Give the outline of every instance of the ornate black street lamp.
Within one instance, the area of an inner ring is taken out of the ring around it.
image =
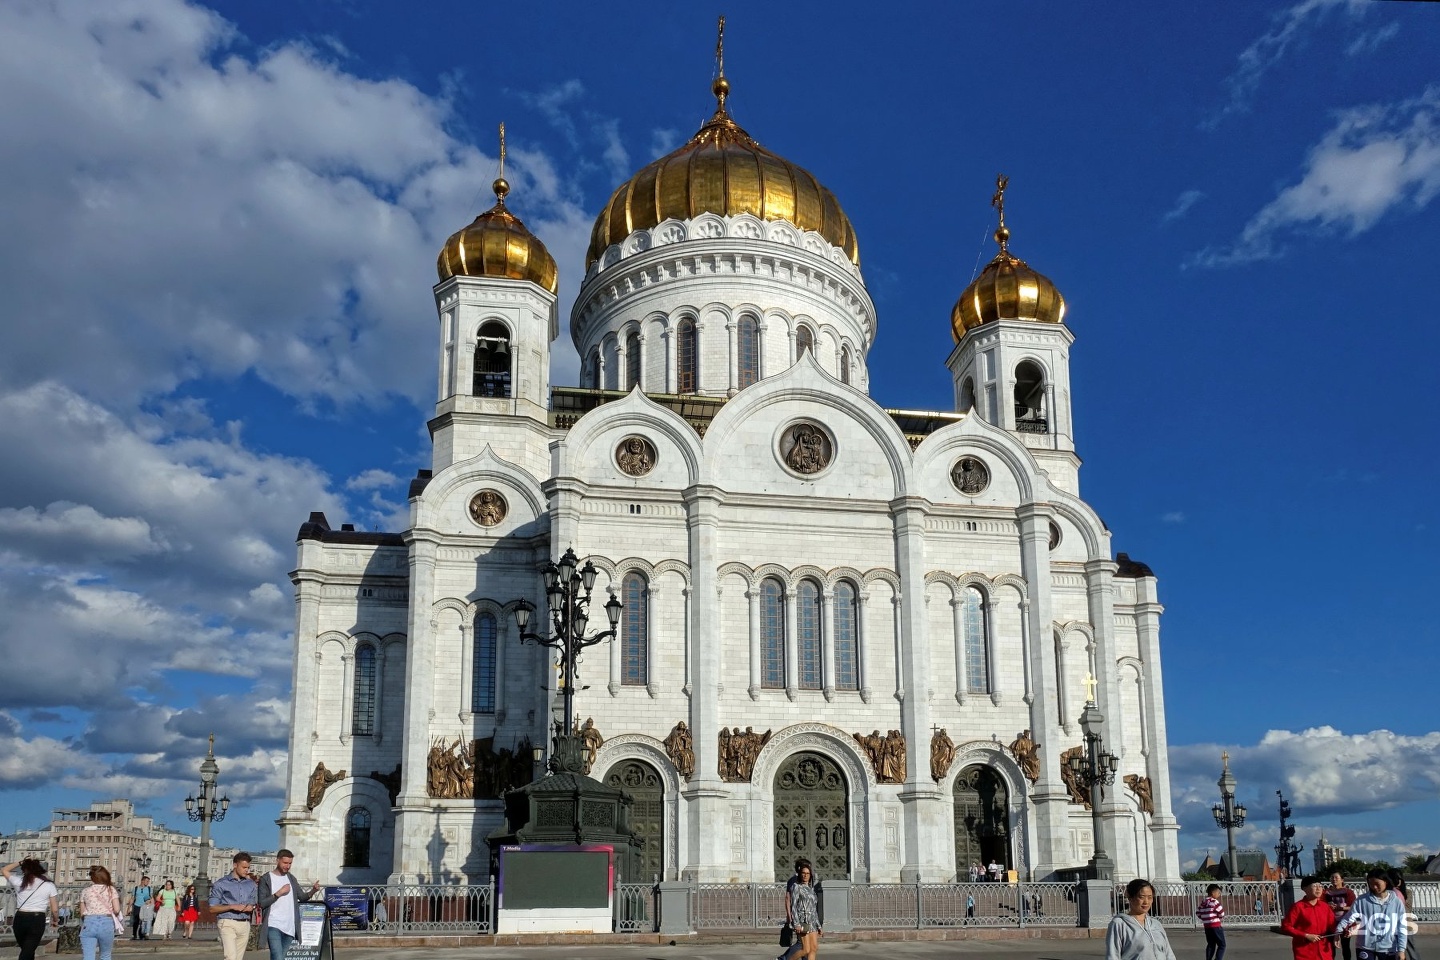
[[[1236,802],[1235,790],[1237,782],[1228,767],[1228,751],[1222,753],[1223,772],[1217,783],[1221,791],[1222,802],[1212,805],[1212,812],[1217,826],[1226,830],[1227,840],[1227,863],[1230,875],[1227,879],[1234,880],[1244,879],[1237,862],[1234,835],[1234,830],[1244,825],[1247,811],[1244,805]]]
[[[1118,758],[1105,749],[1100,730],[1104,719],[1095,700],[1097,682],[1092,675],[1086,677],[1088,700],[1080,719],[1085,741],[1084,755],[1072,755],[1068,762],[1073,779],[1089,792],[1091,810],[1094,855],[1089,863],[1093,879],[1110,880],[1114,878],[1116,867],[1104,847],[1102,827],[1101,804],[1105,796],[1104,787],[1114,782],[1118,768]]]
[[[200,767],[201,782],[198,796],[190,795],[185,800],[187,815],[192,822],[201,822],[201,846],[198,872],[195,881],[197,896],[202,904],[207,901],[211,881],[208,876],[211,823],[223,820],[230,804],[228,796],[218,796],[217,780],[219,769],[213,753],[214,737],[211,733],[207,755]]]
[[[552,630],[547,633],[532,632],[528,629],[535,606],[523,598],[515,603],[514,614],[522,642],[534,642],[556,650],[563,696],[563,726],[557,731],[549,766],[551,772],[584,772],[584,755],[582,743],[574,734],[573,701],[578,658],[584,649],[614,637],[623,605],[613,594],[604,607],[610,626],[610,630],[586,636],[590,604],[597,571],[590,559],[578,570],[578,560],[572,548],[567,548],[559,563],[546,563],[543,572]]]
[[[140,856],[131,857],[131,859],[137,866],[141,872],[141,877],[147,876],[150,867],[153,862],[147,853],[142,852]]]

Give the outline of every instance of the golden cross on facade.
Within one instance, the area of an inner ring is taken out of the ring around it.
[[[1087,692],[1087,700],[1091,703],[1099,703],[1096,699],[1096,689],[1099,683],[1093,675],[1087,673],[1084,682]]]

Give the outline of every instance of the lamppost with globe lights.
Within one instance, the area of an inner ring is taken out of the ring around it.
[[[1217,783],[1220,788],[1222,801],[1212,806],[1212,813],[1217,826],[1225,830],[1227,837],[1227,865],[1230,873],[1229,880],[1243,879],[1236,858],[1234,830],[1244,825],[1247,811],[1245,806],[1236,801],[1235,790],[1237,783],[1228,766],[1229,755],[1227,751],[1222,753],[1223,772]]]
[[[543,572],[552,630],[543,634],[528,630],[535,606],[523,598],[515,603],[514,614],[522,642],[533,642],[556,650],[563,696],[563,725],[556,733],[549,771],[584,773],[584,754],[581,742],[574,734],[573,701],[578,658],[584,649],[614,637],[623,605],[613,594],[604,607],[610,626],[610,630],[586,636],[589,612],[597,571],[590,559],[580,568],[573,548],[568,548],[560,561],[547,563]]]
[[[1105,849],[1102,826],[1101,804],[1105,796],[1104,787],[1114,782],[1118,768],[1118,758],[1105,749],[1101,733],[1104,718],[1095,699],[1098,683],[1094,677],[1087,675],[1086,680],[1088,699],[1080,718],[1085,744],[1084,755],[1072,755],[1067,763],[1076,782],[1089,791],[1091,811],[1094,854],[1090,863],[1092,878],[1099,880],[1113,880],[1115,873],[1115,864]]]
[[[199,867],[195,882],[197,896],[202,904],[208,900],[210,881],[208,874],[211,823],[223,820],[230,804],[228,796],[218,796],[217,780],[219,768],[214,756],[214,735],[210,734],[207,756],[200,766],[201,781],[198,796],[188,795],[185,800],[187,815],[192,822],[201,822],[201,843]]]

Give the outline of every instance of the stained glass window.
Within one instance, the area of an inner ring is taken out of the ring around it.
[[[492,613],[484,612],[476,618],[472,665],[472,713],[494,714],[496,707],[496,659],[498,640],[498,621]]]
[[[785,628],[783,587],[777,579],[768,578],[762,582],[760,592],[760,620],[762,663],[762,686],[768,688],[784,688],[786,679],[785,660]]]
[[[622,585],[621,654],[622,682],[628,685],[645,685],[648,681],[648,607],[647,584],[645,578],[639,574],[632,573],[625,578]]]
[[[836,688],[843,690],[859,690],[858,654],[858,620],[857,597],[855,589],[848,581],[841,581],[836,586],[833,597],[834,611]]]
[[[983,593],[975,587],[966,587],[963,596],[962,616],[963,638],[963,652],[966,671],[966,692],[971,693],[989,693],[989,681],[987,663],[988,638],[986,630]]]
[[[698,380],[697,335],[696,325],[692,320],[686,319],[679,324],[677,335],[677,393],[696,393]]]
[[[802,580],[797,591],[797,608],[798,686],[802,689],[819,690],[822,686],[823,672],[822,668],[821,609],[820,589],[812,580]]]
[[[355,658],[354,691],[352,714],[352,735],[365,736],[373,735],[374,728],[376,690],[376,649],[368,644],[362,644],[356,648]]]
[[[738,344],[738,387],[743,388],[758,382],[759,377],[759,334],[757,321],[751,317],[743,317],[740,322],[737,336]]]

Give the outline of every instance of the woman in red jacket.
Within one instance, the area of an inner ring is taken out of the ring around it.
[[[1311,876],[1304,879],[1301,886],[1306,896],[1290,908],[1280,928],[1281,932],[1292,937],[1292,947],[1295,960],[1332,960],[1334,950],[1333,939],[1336,928],[1336,921],[1333,909],[1323,900],[1324,884],[1319,878]]]

